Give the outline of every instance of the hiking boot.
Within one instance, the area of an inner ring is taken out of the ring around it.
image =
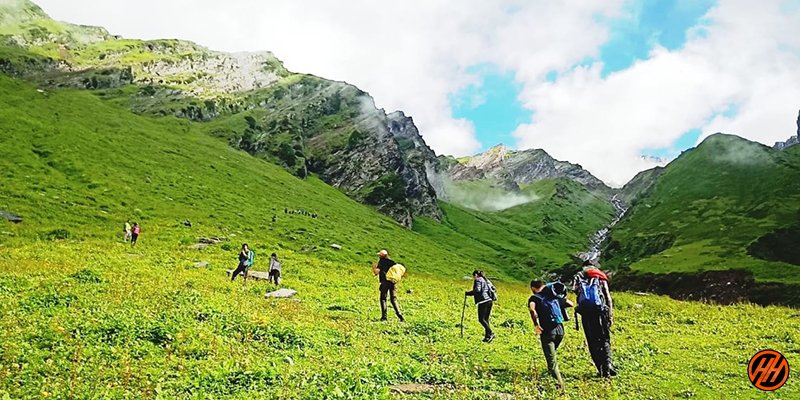
[[[398,316],[399,322],[404,323],[405,321],[404,317],[401,315]]]
[[[487,343],[491,343],[495,338],[495,334],[493,333],[488,337],[483,340]]]
[[[387,321],[387,317],[386,316],[382,316],[379,321],[382,322],[383,322]]]

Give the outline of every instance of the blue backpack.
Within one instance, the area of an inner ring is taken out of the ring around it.
[[[561,308],[559,299],[556,297],[539,294],[535,294],[534,296],[539,299],[544,307],[548,310],[550,315],[549,320],[554,324],[561,324],[564,322]]]
[[[585,279],[581,277],[576,277],[577,283],[577,292],[578,310],[590,310],[594,309],[598,310],[602,309],[604,303],[603,298],[601,293],[600,282],[598,278]]]

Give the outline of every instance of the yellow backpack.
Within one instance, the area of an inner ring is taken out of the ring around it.
[[[387,280],[394,283],[398,283],[406,273],[406,268],[400,264],[396,264],[387,271],[386,276]]]

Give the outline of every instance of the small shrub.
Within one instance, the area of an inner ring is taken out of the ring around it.
[[[83,269],[71,275],[72,278],[79,282],[84,283],[102,283],[103,280],[100,274],[92,270],[88,269]]]
[[[50,241],[59,240],[65,240],[70,239],[71,235],[70,231],[63,229],[55,229],[45,234],[44,237],[47,240],[52,240]]]
[[[41,292],[35,293],[28,297],[22,304],[25,309],[29,311],[33,311],[39,309],[45,309],[59,307],[69,307],[78,298],[75,295],[67,293],[57,293],[53,291],[49,292]]]

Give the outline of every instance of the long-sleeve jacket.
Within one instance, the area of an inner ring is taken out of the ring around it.
[[[474,280],[473,286],[473,290],[464,293],[469,296],[473,296],[475,304],[480,304],[491,301],[490,289],[491,291],[490,285],[484,278],[480,277]]]

